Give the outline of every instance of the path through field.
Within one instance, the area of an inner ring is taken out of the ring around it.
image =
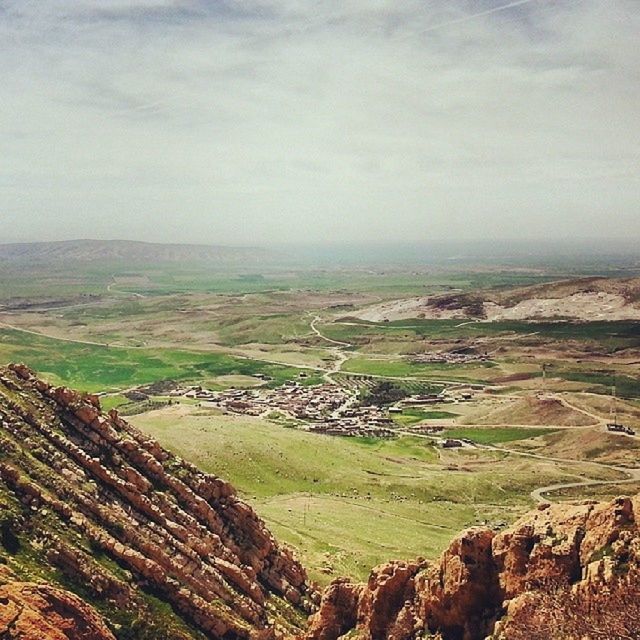
[[[322,334],[315,324],[321,320],[321,316],[314,315],[310,323],[311,330],[319,337],[333,346],[328,348],[334,358],[332,365],[325,372],[323,376],[326,381],[331,384],[337,384],[332,376],[340,372],[344,363],[348,360],[349,356],[345,353],[344,349],[353,346],[352,344],[347,342],[334,340]]]
[[[614,485],[640,482],[640,467],[624,467],[597,462],[561,458],[526,452],[495,445],[474,444],[476,448],[524,457],[537,459],[548,462],[596,467],[623,474],[624,478],[613,480],[587,480],[546,485],[534,489],[530,494],[531,498],[538,503],[554,502],[547,494],[565,489],[580,487]],[[404,429],[397,432],[407,435],[421,437],[434,441],[439,437],[423,434],[418,434]],[[523,425],[500,425],[504,427],[515,427],[519,428]]]

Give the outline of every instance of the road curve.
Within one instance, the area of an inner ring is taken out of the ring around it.
[[[613,485],[640,482],[640,468],[634,467],[624,467],[603,463],[562,458],[552,457],[489,445],[476,445],[480,448],[509,453],[509,454],[566,464],[581,464],[608,470],[623,474],[625,478],[614,480],[586,480],[574,482],[559,483],[543,486],[533,490],[530,494],[531,498],[538,503],[547,502],[553,502],[547,494],[564,489],[600,485]]]
[[[624,467],[603,463],[547,456],[540,454],[525,452],[498,446],[475,444],[477,448],[547,461],[565,464],[582,465],[601,468],[623,474],[624,478],[613,480],[587,480],[552,484],[539,487],[530,492],[530,496],[536,503],[554,502],[547,494],[564,489],[600,485],[614,485],[640,482],[640,467]],[[400,434],[425,438],[434,441],[439,437],[415,433],[405,430],[397,430]]]

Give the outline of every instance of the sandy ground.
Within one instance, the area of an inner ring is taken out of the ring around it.
[[[569,317],[580,320],[588,321],[640,320],[640,308],[630,305],[622,295],[603,292],[579,293],[560,298],[547,298],[526,300],[518,303],[512,307],[505,307],[492,303],[483,303],[488,320],[517,320],[562,317]]]
[[[629,304],[622,295],[604,292],[583,292],[557,298],[535,298],[519,302],[513,306],[507,307],[491,302],[484,302],[484,309],[488,320],[511,320],[544,319],[561,317],[587,321],[605,320],[609,321],[626,320],[640,320],[640,307]],[[380,322],[387,320],[399,320],[422,317],[432,319],[463,319],[467,317],[465,310],[438,309],[430,304],[433,298],[425,297],[410,298],[386,302],[368,307],[351,315],[367,321]]]
[[[467,317],[464,310],[459,310],[439,309],[429,306],[430,297],[414,297],[414,298],[395,300],[374,305],[357,312],[350,313],[350,315],[366,321],[375,322],[382,322],[386,320],[390,321],[423,317],[431,319],[448,319],[457,318],[464,319]]]

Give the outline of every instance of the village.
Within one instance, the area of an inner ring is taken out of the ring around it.
[[[478,353],[470,351],[467,347],[456,350],[446,351],[437,351],[412,354],[410,358],[412,362],[417,364],[422,363],[455,364],[467,364],[475,362],[485,362],[489,361],[489,355],[486,353]]]
[[[303,386],[299,382],[293,381],[273,389],[243,389],[235,388],[219,391],[208,390],[200,386],[174,389],[169,395],[175,398],[182,397],[198,401],[203,407],[214,407],[226,413],[263,417],[271,417],[275,414],[301,422],[300,427],[310,432],[336,436],[389,438],[398,436],[397,427],[391,416],[403,413],[404,408],[441,403],[470,401],[474,395],[469,391],[464,391],[455,396],[447,391],[436,394],[419,394],[408,396],[388,407],[361,403],[359,393],[330,384]]]
[[[305,422],[304,427],[311,432],[331,435],[385,437],[394,437],[393,422],[386,411],[376,406],[361,406],[358,402],[358,395],[347,391],[335,385],[326,384],[314,386],[304,386],[297,382],[290,382],[274,389],[230,389],[222,391],[210,391],[197,386],[185,390],[176,390],[171,394],[199,400],[202,406],[212,406],[229,413],[266,417],[276,412],[285,417]]]

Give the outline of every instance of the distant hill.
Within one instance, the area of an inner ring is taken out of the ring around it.
[[[583,278],[568,279],[528,286],[491,292],[486,295],[485,299],[504,306],[512,306],[520,302],[535,299],[559,299],[581,294],[605,294],[618,295],[624,298],[628,303],[640,302],[640,278],[583,277]]]
[[[615,278],[591,277],[566,280],[524,287],[491,289],[390,301],[368,307],[353,315],[361,319],[375,322],[413,318],[444,318],[492,320],[541,320],[564,319],[590,321],[640,320],[640,278]]]
[[[132,263],[252,263],[259,262],[275,257],[272,253],[262,248],[252,247],[236,247],[193,244],[167,244],[121,240],[94,240],[83,239],[77,240],[25,243],[0,244],[0,263],[11,264],[41,264],[91,262],[99,261],[109,263],[121,262]]]

